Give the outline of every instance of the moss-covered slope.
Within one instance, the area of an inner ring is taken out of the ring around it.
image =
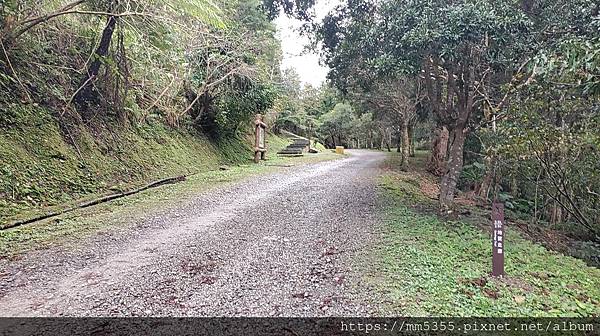
[[[175,129],[158,122],[136,127],[125,127],[121,124],[99,123],[92,125],[62,127],[57,118],[44,108],[32,105],[14,105],[11,112],[15,119],[5,123],[0,132],[0,226],[11,221],[43,212],[49,207],[65,205],[71,202],[130,188],[157,179],[216,169],[223,164],[235,164],[248,162],[252,156],[250,142],[236,138],[213,141],[196,132],[182,128]],[[272,146],[285,146],[281,139],[271,137]]]

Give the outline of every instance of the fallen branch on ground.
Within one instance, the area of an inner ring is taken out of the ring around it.
[[[104,203],[117,199],[139,193],[146,190],[168,184],[174,184],[180,182],[185,181],[188,176],[183,175],[183,176],[174,177],[158,180],[150,183],[142,187],[125,192],[106,196],[90,201],[85,202],[73,207],[49,213],[30,219],[15,222],[1,228],[0,231],[9,229],[37,222],[54,217],[80,209],[85,208]]]

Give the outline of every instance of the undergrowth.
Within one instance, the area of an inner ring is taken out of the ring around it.
[[[389,170],[381,180],[382,191],[387,201],[384,229],[384,240],[375,257],[378,275],[371,278],[390,304],[385,308],[396,314],[418,316],[600,316],[600,270],[586,265],[583,261],[547,249],[522,237],[518,231],[507,225],[506,241],[506,276],[502,278],[491,278],[491,236],[483,227],[490,227],[485,218],[475,220],[486,222],[478,226],[467,220],[448,220],[442,219],[428,211],[429,203],[436,202],[424,195],[419,187],[419,179],[414,175]]]
[[[250,140],[232,137],[218,140],[211,140],[192,129],[170,127],[161,122],[149,122],[136,126],[114,125],[109,121],[84,126],[73,122],[69,127],[61,127],[60,118],[47,109],[33,104],[11,104],[13,118],[10,125],[6,124],[0,134],[0,227],[10,222],[44,213],[49,208],[65,205],[129,189],[159,179],[216,170],[222,165],[231,165],[249,163],[252,157]],[[271,135],[269,139],[274,152],[285,146],[287,141]]]

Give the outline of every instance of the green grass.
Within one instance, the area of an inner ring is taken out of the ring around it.
[[[15,105],[12,111],[20,116],[14,123],[3,128],[0,134],[0,227],[16,221],[35,217],[52,209],[69,207],[77,203],[120,191],[132,189],[158,179],[217,170],[221,164],[232,165],[249,163],[253,155],[248,139],[230,138],[213,141],[191,130],[171,128],[159,122],[145,124],[137,127],[109,124],[96,124],[89,127],[70,126],[68,133],[61,129],[58,122],[47,109],[30,105]],[[270,134],[269,138],[270,155],[287,145],[288,141]]]
[[[319,152],[323,152],[328,150],[327,149],[324,145],[319,142],[316,142],[313,146],[313,148],[319,151]]]
[[[274,172],[283,168],[339,158],[342,156],[331,153],[324,153],[295,158],[277,157],[273,150],[267,154],[267,160],[257,164],[252,163],[230,166],[229,171],[213,170],[199,173],[190,177],[184,182],[148,190],[138,194],[88,208],[78,210],[47,220],[7,230],[0,231],[0,258],[12,258],[30,250],[46,248],[57,245],[72,248],[76,248],[78,244],[84,243],[83,239],[106,231],[126,230],[147,216],[152,216],[158,212],[176,207],[203,192],[228,185],[252,176]],[[282,141],[276,138],[271,138],[273,142]]]
[[[423,210],[419,203],[432,201],[422,195],[415,177],[390,171],[381,180],[382,192],[389,202],[385,215],[383,242],[373,256],[377,275],[369,277],[389,303],[384,309],[395,314],[416,316],[600,316],[600,270],[587,266],[583,261],[548,250],[541,246],[525,239],[516,231],[507,226],[506,241],[506,278],[498,279],[489,276],[491,269],[491,243],[489,234],[481,229],[487,222],[480,226],[464,221],[445,221]]]

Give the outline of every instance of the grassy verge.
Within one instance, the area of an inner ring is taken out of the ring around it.
[[[126,230],[144,217],[151,216],[159,211],[167,210],[196,195],[214,188],[225,186],[252,176],[274,172],[282,168],[340,158],[341,156],[328,152],[295,158],[276,157],[275,150],[268,152],[267,160],[257,164],[249,163],[230,166],[228,170],[212,170],[199,173],[191,176],[184,182],[148,190],[141,193],[89,208],[79,210],[47,220],[7,230],[0,231],[0,258],[14,258],[21,254],[34,249],[42,249],[57,245],[75,248],[82,239],[105,231]],[[280,139],[274,138],[271,142],[285,142]]]
[[[98,121],[86,126],[76,123],[69,124],[46,108],[16,104],[10,112],[20,116],[17,120],[1,127],[0,136],[0,228],[10,223],[36,217],[49,211],[57,210],[121,191],[134,189],[155,180],[216,170],[222,165],[247,164],[252,156],[252,140],[231,137],[218,140],[210,139],[190,127],[184,126],[173,128],[157,121],[127,126],[110,121]],[[276,151],[288,145],[288,140],[274,135],[269,135],[268,144],[272,151]]]
[[[454,221],[440,219],[429,211],[434,202],[423,190],[427,190],[422,173],[411,171],[405,173],[394,170],[393,155],[389,168],[381,180],[381,189],[388,201],[385,217],[383,242],[374,255],[377,275],[369,277],[388,302],[386,310],[394,314],[416,316],[600,316],[600,270],[586,265],[583,261],[551,251],[522,237],[518,231],[507,226],[506,247],[506,277],[499,279],[488,276],[491,269],[491,243],[489,234],[485,228],[489,227],[488,219],[474,211],[465,217]],[[423,162],[417,158],[417,164]]]

